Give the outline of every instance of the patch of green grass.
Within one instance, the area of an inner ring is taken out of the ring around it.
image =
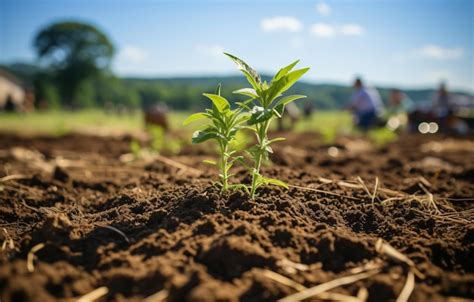
[[[306,119],[303,119],[296,124],[295,131],[298,132],[317,132],[321,134],[323,138],[324,143],[329,143],[333,142],[338,135],[345,134],[353,132],[352,118],[349,112],[343,111],[317,111],[310,117]]]
[[[94,110],[71,111],[56,111],[34,112],[26,114],[6,113],[0,113],[0,131],[30,134],[37,134],[60,135],[76,131],[93,132],[102,130],[107,131],[136,131],[144,129],[143,115],[141,111],[137,111],[133,114],[127,115],[110,114],[95,108]],[[178,112],[170,114],[170,124],[173,129],[180,129],[183,122],[188,113]]]
[[[374,129],[369,131],[368,136],[374,144],[378,147],[382,147],[393,141],[397,138],[397,134],[391,130],[387,128],[381,128],[377,129]]]
[[[97,131],[119,131],[130,132],[144,130],[144,125],[142,112],[138,110],[133,115],[122,115],[106,113],[98,109],[75,111],[56,111],[34,112],[27,114],[0,113],[0,131],[5,132],[11,132],[27,134],[61,135],[76,131],[89,131],[93,133]],[[295,132],[317,132],[321,133],[324,143],[331,143],[338,135],[350,133],[354,133],[350,112],[340,111],[317,111],[308,119],[302,119],[295,125]],[[382,146],[392,141],[396,138],[396,134],[386,128],[371,130],[368,137],[378,146]],[[189,114],[189,112],[171,112],[169,115],[169,121],[171,129],[190,131],[182,126],[183,122]],[[250,136],[247,141],[252,138]]]

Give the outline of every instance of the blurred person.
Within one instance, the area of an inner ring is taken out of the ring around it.
[[[436,114],[440,117],[447,116],[451,112],[452,108],[451,109],[450,95],[447,89],[446,83],[442,82],[439,87],[433,98],[432,105],[432,107]]]
[[[384,119],[388,128],[392,130],[396,130],[402,127],[407,125],[409,115],[414,109],[414,103],[405,93],[398,89],[393,89],[390,91],[388,105],[384,113]]]
[[[435,116],[439,121],[441,130],[446,130],[448,126],[448,122],[453,114],[450,94],[447,89],[447,86],[445,82],[441,82],[437,92],[434,95],[432,102],[432,111]]]
[[[405,93],[398,89],[392,89],[390,92],[388,105],[386,110],[385,112],[389,115],[394,115],[399,114],[401,113],[406,114],[414,110],[414,103]]]
[[[382,112],[383,106],[380,95],[376,89],[371,87],[365,87],[361,79],[357,77],[353,85],[354,91],[351,97],[348,109],[352,111],[354,115],[355,125],[360,129],[365,132],[370,128],[376,125],[378,120],[378,115]]]

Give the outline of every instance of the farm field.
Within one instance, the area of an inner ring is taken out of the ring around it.
[[[314,119],[297,125],[297,133],[270,133],[270,137],[284,136],[286,141],[275,144],[270,164],[263,166],[263,174],[285,181],[291,188],[265,187],[254,200],[241,190],[222,194],[212,183],[217,180],[215,169],[202,162],[206,159],[216,159],[213,146],[182,144],[172,152],[165,148],[159,153],[150,151],[140,129],[142,121],[138,115],[123,119],[107,118],[97,112],[87,117],[71,116],[58,133],[54,116],[38,114],[32,128],[12,116],[5,118],[0,135],[0,222],[2,245],[0,256],[0,301],[71,301],[183,301],[325,301],[471,301],[474,297],[474,215],[473,200],[474,142],[471,137],[446,137],[442,135],[401,135],[397,138],[376,133],[383,143],[353,134],[350,128],[350,118],[331,118],[338,113],[316,115]],[[184,128],[174,131],[163,140],[165,146],[174,141],[190,141],[190,133]],[[237,168],[234,172],[239,182],[249,184],[250,176],[246,170]],[[178,114],[172,118],[173,129],[178,129],[186,114]],[[75,128],[91,125],[92,132],[76,133]],[[107,132],[110,128],[124,130],[120,132]]]
[[[25,115],[2,113],[0,116],[2,122],[0,131],[6,131],[25,134],[36,134],[59,135],[75,132],[98,133],[111,134],[136,133],[143,130],[143,115],[140,110],[127,114],[108,114],[102,110],[94,109],[89,110],[71,111],[55,111],[33,112]],[[308,131],[316,131],[322,133],[330,139],[333,139],[338,132],[348,132],[352,131],[352,126],[350,113],[342,111],[320,111],[313,114],[311,118],[302,120],[297,123],[295,129],[297,132]],[[171,129],[179,129],[188,130],[192,134],[192,128],[187,129],[182,127],[182,123],[189,114],[189,112],[172,111],[170,114],[169,120]]]

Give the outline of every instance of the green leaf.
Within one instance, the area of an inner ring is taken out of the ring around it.
[[[279,137],[277,138],[276,138],[269,140],[267,144],[271,144],[275,142],[281,141],[285,141],[286,139],[287,138]]]
[[[252,109],[249,106],[249,104],[251,104],[253,100],[253,98],[249,99],[245,101],[241,102],[236,102],[237,105],[241,108],[245,110],[251,111],[250,110]]]
[[[299,60],[297,60],[287,66],[280,69],[277,74],[276,74],[272,80],[272,82],[278,81],[280,79],[284,76],[290,71],[294,68],[293,67],[299,63]]]
[[[277,105],[282,104],[282,105],[286,105],[294,101],[299,99],[306,98],[306,96],[304,95],[291,95],[282,98],[278,100]]]
[[[286,183],[282,181],[277,179],[271,178],[262,177],[262,182],[265,184],[275,185],[278,186],[283,187],[287,189],[289,188],[287,184]]]
[[[244,122],[248,120],[250,118],[250,114],[246,112],[242,113],[241,113],[236,119],[234,123],[235,125],[239,125]],[[241,126],[237,126],[240,128],[241,128]]]
[[[284,107],[282,104],[281,106],[277,106],[274,108],[272,110],[277,117],[280,118],[282,117],[284,111]]]
[[[258,106],[254,106],[254,107],[250,113],[252,114],[247,122],[248,125],[252,125],[264,122],[270,119],[273,115],[273,111],[269,109],[265,109],[262,107]]]
[[[303,95],[292,95],[283,98],[277,101],[278,102],[274,105],[273,110],[276,116],[277,116],[280,118],[283,116],[285,107],[288,104],[298,99],[305,98],[307,97]]]
[[[220,96],[221,94],[221,84],[220,82],[216,88],[215,94]]]
[[[238,189],[243,189],[247,192],[246,193],[250,194],[250,191],[247,185],[243,184],[230,184],[228,187],[228,188],[233,190]]]
[[[281,94],[287,90],[300,78],[310,69],[308,68],[304,68],[302,69],[296,70],[289,73],[277,81],[272,83],[267,92],[267,99],[270,103],[272,101]]]
[[[245,149],[245,153],[249,155],[251,158],[255,158],[259,154],[261,153],[260,147],[259,149],[257,145],[255,145],[251,147],[246,150]]]
[[[192,143],[195,144],[200,143],[206,141],[210,139],[214,139],[218,137],[218,135],[214,130],[210,128],[205,128],[207,129],[196,131],[194,132],[192,138]]]
[[[257,90],[260,88],[261,80],[261,79],[257,72],[245,62],[239,58],[231,54],[223,52],[227,56],[237,65],[238,69],[242,71],[247,78],[250,84]]]
[[[201,162],[211,165],[217,165],[217,163],[216,162],[212,160],[206,160],[208,159],[204,160]]]
[[[198,112],[200,113],[195,113],[187,117],[183,123],[184,127],[185,126],[191,123],[202,119],[207,118],[207,114],[202,112]]]
[[[214,94],[210,94],[204,93],[203,95],[210,99],[219,112],[222,112],[228,109],[229,109],[230,106],[228,101],[224,98],[219,95]]]
[[[259,97],[255,89],[249,88],[244,88],[237,90],[232,92],[236,94],[238,94],[245,95],[250,97],[254,99],[258,98]]]

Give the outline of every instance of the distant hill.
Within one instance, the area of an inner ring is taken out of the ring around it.
[[[177,87],[191,87],[201,92],[212,91],[217,83],[221,83],[223,87],[223,91],[224,95],[230,95],[230,92],[243,86],[249,86],[243,76],[226,76],[214,77],[185,77],[163,78],[123,78],[125,84],[130,86],[143,85]],[[308,95],[307,101],[313,102],[318,109],[336,109],[344,107],[349,99],[352,92],[352,87],[347,85],[308,83],[310,82],[301,81],[294,86],[290,91],[291,93]],[[416,103],[421,103],[430,101],[436,90],[432,89],[409,89],[403,91]],[[377,87],[378,90],[385,103],[387,102],[391,88],[385,87]],[[473,97],[469,93],[462,92],[457,91],[452,93]],[[264,76],[261,79],[270,81],[272,77]]]
[[[144,106],[158,102],[162,102],[175,109],[197,110],[205,106],[206,102],[202,96],[202,92],[213,92],[217,84],[221,83],[223,87],[223,95],[233,100],[239,100],[238,96],[232,94],[232,91],[242,87],[249,86],[244,77],[240,75],[230,76],[182,77],[158,78],[146,78],[128,77],[120,79],[114,79],[114,85],[109,85],[104,77],[94,83],[95,94],[98,99],[93,102],[97,106],[101,106],[107,101],[103,95],[118,95],[122,97],[109,97],[109,101],[116,104],[123,104],[129,106],[136,106],[140,104]],[[308,96],[307,100],[300,101],[299,105],[305,102],[312,102],[316,108],[321,110],[342,108],[349,100],[352,90],[350,85],[324,84],[301,81],[292,88],[289,93],[303,94]],[[49,72],[31,64],[17,63],[0,67],[6,69],[28,84],[34,83],[37,76],[43,76]],[[415,102],[419,104],[430,100],[436,90],[430,89],[408,89],[403,91]],[[384,101],[387,102],[390,88],[386,87],[377,87]],[[462,96],[470,102],[474,99],[473,95],[463,92],[453,92],[456,94]],[[108,88],[121,93],[104,93]],[[262,76],[263,80],[270,81],[272,77]],[[130,97],[138,100],[133,102],[127,101]]]

